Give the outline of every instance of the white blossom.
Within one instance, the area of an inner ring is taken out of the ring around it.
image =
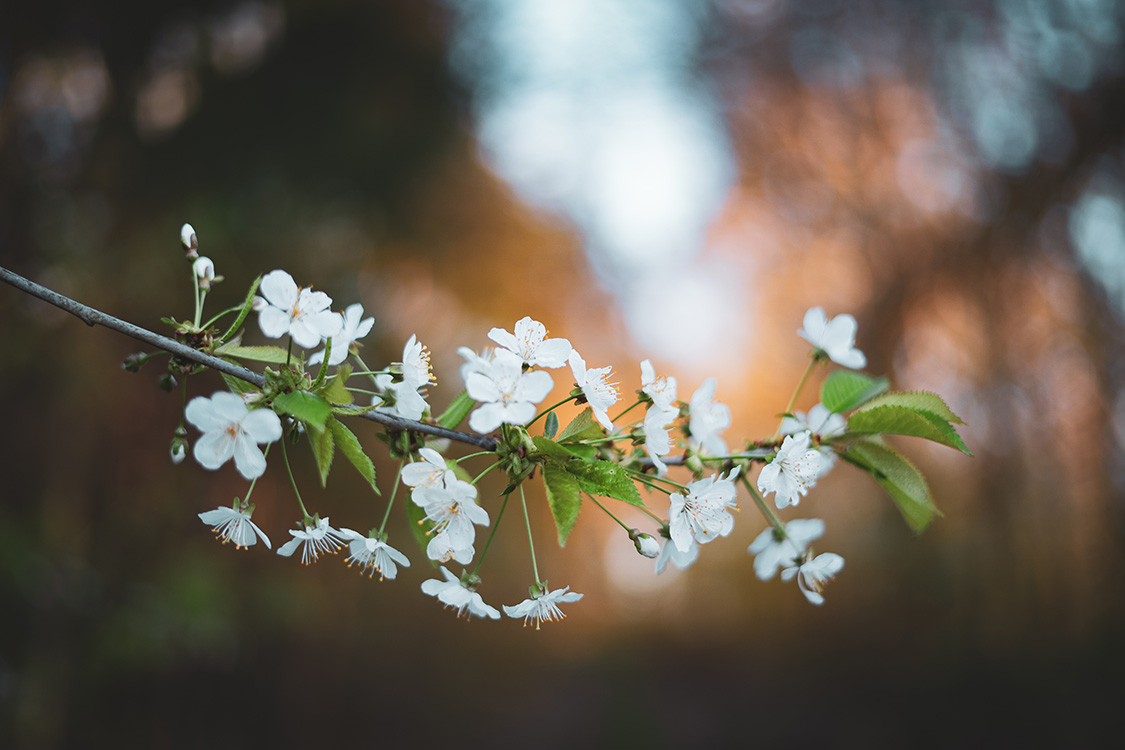
[[[298,547],[302,546],[302,564],[308,564],[316,562],[320,554],[335,554],[344,544],[344,540],[339,531],[330,526],[328,517],[321,519],[312,519],[312,525],[307,522],[300,529],[290,530],[290,534],[295,537],[278,549],[277,554],[288,557],[294,553]]]
[[[212,530],[223,543],[231,542],[239,549],[255,545],[259,536],[268,549],[272,547],[268,536],[251,520],[253,506],[241,506],[237,509],[225,506],[198,514],[199,518],[207,525],[212,526]]]
[[[373,327],[375,321],[374,317],[363,318],[363,306],[357,303],[349,306],[342,315],[342,326],[340,332],[330,337],[331,343],[331,350],[328,364],[334,366],[338,365],[344,362],[348,356],[352,344],[367,335]],[[323,362],[325,350],[321,350],[313,354],[308,361],[310,365],[317,365]]]
[[[348,542],[349,554],[347,562],[348,567],[358,563],[362,575],[365,571],[370,578],[378,571],[381,580],[394,580],[397,575],[397,566],[410,567],[410,561],[406,556],[380,539],[362,535],[348,528],[340,528],[340,534]]]
[[[342,317],[328,310],[333,300],[324,292],[315,292],[310,288],[298,288],[291,275],[282,270],[275,270],[263,276],[259,289],[267,304],[259,313],[259,324],[263,333],[269,338],[279,338],[288,334],[297,345],[307,349],[315,347],[324,339],[336,335],[342,327]]]
[[[441,570],[446,580],[428,579],[421,584],[422,592],[428,595],[437,597],[443,605],[456,608],[458,617],[465,614],[466,618],[474,615],[480,617],[488,617],[492,619],[499,619],[501,613],[496,609],[484,603],[482,597],[471,588],[448,571],[445,567],[441,566]]]
[[[725,404],[713,401],[717,385],[716,378],[707,378],[692,395],[689,404],[690,418],[688,427],[691,444],[714,456],[723,456],[727,454],[727,445],[718,433],[731,425],[731,412]]]
[[[429,351],[422,343],[418,341],[416,335],[412,335],[404,346],[402,363],[401,361],[403,382],[416,389],[426,387],[433,384]]]
[[[489,525],[488,512],[475,502],[477,491],[473,484],[454,478],[447,478],[443,487],[416,487],[412,493],[412,501],[424,510],[427,517],[434,525],[430,532],[431,538],[427,546],[427,556],[433,560],[443,562],[453,559],[462,564],[468,563],[475,554],[475,525]]]
[[[619,395],[613,383],[606,382],[612,374],[612,367],[594,368],[587,370],[585,361],[576,350],[572,350],[569,356],[569,363],[577,385],[582,391],[583,395],[589,404],[594,415],[606,430],[613,430],[613,425],[607,413],[608,408],[619,400]]]
[[[500,328],[492,328],[487,336],[501,346],[519,356],[523,362],[532,367],[558,368],[566,364],[572,348],[569,340],[561,338],[547,339],[547,330],[543,324],[527,316],[517,321],[514,327],[514,334]]]
[[[514,606],[502,605],[505,614],[513,618],[523,618],[525,627],[531,621],[538,630],[543,620],[553,621],[562,619],[566,617],[557,604],[576,602],[582,598],[584,594],[572,592],[568,593],[569,586],[553,591],[545,590],[541,595],[533,596]]]
[[[525,425],[535,417],[536,407],[552,390],[554,383],[549,373],[541,370],[524,372],[521,358],[505,349],[497,349],[486,372],[471,371],[466,380],[466,389],[469,396],[481,404],[470,416],[469,425],[475,431],[482,434],[494,431],[503,423]]]
[[[658,575],[662,573],[670,561],[677,569],[688,569],[698,558],[700,545],[691,537],[688,549],[682,552],[677,548],[676,544],[669,539],[662,540],[660,551],[655,563],[654,572]]]
[[[643,423],[643,428],[645,436],[645,446],[660,477],[667,473],[667,465],[662,461],[662,457],[670,453],[673,445],[670,433],[670,428],[679,415],[679,410],[675,408],[662,409],[653,404],[646,412]]]
[[[786,435],[808,431],[824,440],[842,435],[846,432],[847,422],[843,416],[830,411],[822,404],[818,403],[806,414],[800,411],[795,412],[793,417],[783,417],[780,433]],[[823,477],[832,469],[836,461],[836,453],[828,446],[818,445],[813,447],[820,453],[822,461],[817,478]]]
[[[825,584],[837,575],[844,566],[844,558],[834,553],[823,553],[801,564],[785,568],[781,573],[782,581],[788,581],[797,576],[800,589],[809,602],[818,606],[824,603],[824,598],[821,592]]]
[[[241,397],[233,393],[221,391],[214,394],[211,398],[197,397],[189,402],[185,410],[185,419],[202,431],[203,435],[194,445],[193,454],[198,462],[207,469],[214,470],[233,457],[238,471],[247,479],[255,479],[264,473],[266,466],[265,456],[257,445],[278,441],[282,434],[280,419],[272,410],[263,408],[250,411]]]
[[[640,363],[642,378],[642,391],[652,399],[655,407],[666,410],[671,408],[677,397],[677,380],[671,376],[657,377],[650,360],[646,359]]]
[[[740,467],[735,467],[724,477],[716,475],[690,483],[687,487],[687,494],[674,493],[670,496],[669,525],[670,537],[680,553],[688,553],[693,541],[703,545],[720,536],[727,536],[733,528],[734,520],[728,509],[736,506],[736,489],[733,482],[740,472]]]
[[[748,547],[748,553],[755,555],[754,570],[759,579],[765,581],[771,579],[781,566],[790,565],[804,555],[810,543],[824,535],[825,523],[820,519],[794,519],[785,524],[785,536],[779,537],[775,529],[771,526],[762,531]]]
[[[418,450],[422,460],[404,465],[401,472],[401,478],[404,484],[411,487],[444,487],[447,481],[456,480],[456,475],[448,466],[444,458],[436,451],[430,448],[424,447]]]
[[[762,469],[758,477],[757,487],[764,496],[776,491],[775,502],[778,509],[791,505],[797,505],[801,499],[816,482],[821,470],[822,462],[821,454],[816,450],[810,448],[810,433],[804,432],[797,435],[786,436],[774,459]]]
[[[473,373],[478,373],[486,376],[490,370],[491,365],[495,352],[491,347],[487,347],[479,354],[468,347],[461,346],[457,349],[457,353],[463,357],[465,361],[460,368],[460,374],[463,381],[467,382],[469,377]]]
[[[851,369],[860,369],[866,366],[866,358],[862,351],[855,348],[855,339],[858,327],[855,318],[849,314],[841,314],[829,321],[822,307],[813,307],[804,314],[803,328],[798,331],[799,335],[810,343],[818,350],[823,352],[834,362]]]

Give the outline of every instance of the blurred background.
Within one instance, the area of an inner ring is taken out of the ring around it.
[[[4,266],[99,309],[159,331],[161,316],[191,317],[191,292],[178,229],[189,220],[225,280],[207,301],[214,312],[241,299],[254,276],[277,267],[378,318],[363,354],[371,365],[396,361],[411,333],[431,347],[438,383],[428,395],[439,410],[461,390],[456,346],[484,347],[488,330],[530,314],[581,349],[591,367],[612,364],[626,396],[638,387],[641,358],[678,377],[684,400],[709,375],[735,415],[728,442],[768,435],[806,363],[808,347],[795,333],[808,306],[855,314],[869,372],[946,397],[976,458],[904,438],[896,444],[926,472],[943,517],[916,538],[878,488],[842,465],[787,517],[824,517],[829,533],[815,546],[847,558],[821,609],[809,606],[793,584],[757,582],[745,547],[765,525],[746,497],[732,536],[708,546],[693,569],[656,576],[615,524],[588,504],[565,550],[557,550],[541,494],[531,496],[541,570],[551,583],[585,593],[564,622],[526,630],[514,621],[464,623],[418,590],[433,573],[396,512],[389,540],[415,562],[394,581],[371,581],[332,558],[306,568],[256,547],[240,552],[217,544],[195,515],[244,494],[246,485],[229,465],[214,473],[167,458],[180,397],[158,390],[159,363],[131,375],[119,365],[138,343],[79,321],[8,287],[0,289],[0,407],[5,415],[0,510],[0,746],[16,748],[310,746],[345,743],[517,747],[849,746],[986,747],[1013,740],[1058,747],[1098,744],[1121,704],[1125,412],[1125,8],[1113,0],[894,2],[890,0],[541,0],[88,3],[72,1],[8,4],[0,11],[0,258]],[[310,457],[298,450],[296,468],[309,509],[356,530],[378,525],[395,470],[367,422],[354,427],[377,460],[384,496],[377,499],[343,463],[321,490]],[[494,605],[521,601],[531,578],[526,543],[512,517],[482,567],[484,600]],[[255,489],[256,520],[279,546],[299,514],[279,465]],[[210,373],[188,381],[192,396],[222,387]],[[494,519],[498,478],[481,489]],[[815,404],[821,370],[797,407]],[[570,373],[555,375],[560,398]]]

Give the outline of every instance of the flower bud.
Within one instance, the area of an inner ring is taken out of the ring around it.
[[[213,262],[207,256],[200,256],[193,262],[193,269],[196,279],[199,288],[206,291],[210,290],[211,286],[215,279],[215,271]]]
[[[648,534],[641,532],[637,529],[632,529],[629,533],[630,538],[632,539],[637,550],[642,556],[649,558],[655,558],[659,555],[660,549],[660,544],[655,538]]]
[[[186,455],[188,444],[187,439],[178,435],[172,439],[170,446],[170,457],[173,464],[178,465],[183,461]]]
[[[198,243],[196,234],[194,229],[190,224],[186,223],[181,227],[181,242],[186,255],[190,259],[194,259],[198,257]]]
[[[164,373],[161,377],[158,382],[161,389],[167,392],[170,392],[176,388],[177,384],[176,378],[170,373]]]
[[[151,355],[143,353],[134,353],[127,356],[122,363],[123,368],[130,372],[139,372]]]

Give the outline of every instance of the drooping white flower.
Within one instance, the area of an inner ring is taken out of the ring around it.
[[[302,528],[289,531],[294,538],[279,548],[277,554],[288,557],[294,553],[298,547],[302,546],[302,564],[315,563],[320,554],[335,554],[344,544],[344,540],[339,531],[330,526],[328,517],[321,519],[307,519]]]
[[[348,307],[343,314],[343,320],[340,332],[331,337],[331,350],[328,364],[334,366],[343,363],[348,356],[351,345],[368,334],[372,328],[375,321],[374,317],[363,318],[363,306],[357,303]],[[308,360],[310,365],[317,365],[323,362],[325,350],[320,350],[312,355]]]
[[[817,450],[809,448],[810,432],[803,432],[798,435],[790,435],[786,436],[774,459],[762,469],[758,477],[757,486],[763,496],[776,491],[775,502],[778,509],[791,505],[797,505],[801,499],[816,482],[821,470],[822,462],[821,454]]]
[[[717,474],[691,483],[687,486],[687,494],[674,493],[670,496],[669,531],[672,541],[681,553],[688,553],[693,541],[703,545],[720,536],[727,536],[733,528],[734,520],[728,509],[737,506],[734,479],[739,475],[740,467],[735,467],[724,477]]]
[[[470,372],[466,380],[466,389],[469,396],[482,404],[470,415],[469,424],[474,431],[484,434],[494,431],[503,423],[525,425],[534,418],[537,404],[547,397],[554,385],[550,374],[541,370],[524,372],[521,358],[505,349],[497,349],[488,367],[488,372]]]
[[[262,332],[269,338],[279,338],[288,334],[296,344],[307,349],[315,347],[324,339],[336,335],[342,327],[342,317],[328,310],[333,300],[324,292],[315,292],[310,288],[298,288],[290,274],[282,270],[275,270],[263,276],[259,289],[267,304],[259,313],[259,322]]]
[[[487,336],[501,346],[519,356],[527,365],[551,368],[557,368],[565,365],[572,349],[570,342],[562,338],[546,339],[547,330],[543,324],[528,317],[524,317],[515,323],[514,334],[500,328],[492,328]]]
[[[804,314],[803,328],[798,331],[799,335],[810,343],[818,350],[823,352],[834,362],[851,369],[860,369],[866,366],[866,358],[862,351],[855,348],[855,339],[858,327],[855,318],[849,314],[840,314],[829,321],[822,307],[813,307]]]
[[[717,385],[716,378],[707,378],[692,395],[689,403],[690,417],[688,428],[691,442],[695,448],[701,448],[712,456],[722,456],[727,454],[727,445],[718,433],[731,425],[731,414],[729,408],[723,403],[713,401]]]
[[[642,391],[652,399],[655,407],[666,410],[671,408],[677,397],[677,380],[671,376],[657,377],[650,360],[647,359],[641,362],[641,373]]]
[[[442,565],[441,570],[446,580],[428,579],[421,584],[422,593],[436,597],[446,606],[456,608],[458,617],[465,615],[467,618],[474,615],[480,617],[488,617],[492,619],[499,619],[501,613],[496,609],[484,603],[481,597],[470,585],[457,578]]]
[[[667,465],[660,459],[672,451],[672,441],[670,433],[670,428],[679,415],[679,410],[675,408],[662,409],[654,404],[646,412],[643,424],[645,436],[645,446],[660,477],[667,473]]]
[[[553,591],[546,590],[540,596],[533,596],[514,606],[502,605],[503,610],[508,616],[516,619],[523,618],[525,627],[532,621],[539,630],[540,623],[545,620],[551,621],[564,619],[566,615],[561,610],[557,604],[576,602],[582,598],[584,594],[573,592],[568,593],[569,586]]]
[[[837,575],[844,566],[844,558],[834,553],[822,553],[816,557],[801,564],[785,568],[780,574],[783,581],[788,581],[797,576],[800,589],[809,602],[818,606],[824,603],[824,598],[821,592],[825,584]]]
[[[444,487],[446,482],[456,480],[456,475],[448,466],[444,458],[436,450],[424,447],[418,450],[422,461],[409,463],[403,466],[401,476],[403,483],[411,487]]]
[[[779,537],[772,525],[763,530],[748,547],[748,553],[755,555],[754,570],[759,579],[765,581],[771,579],[777,572],[780,567],[790,565],[802,558],[811,542],[821,537],[825,530],[825,522],[820,519],[794,519],[785,524],[785,536]]]
[[[410,561],[406,556],[380,539],[362,535],[348,528],[340,528],[340,534],[348,542],[349,554],[347,562],[348,567],[358,563],[362,575],[365,571],[370,578],[378,571],[381,580],[394,580],[397,575],[397,566],[410,567]]]
[[[700,546],[692,537],[687,551],[682,552],[677,548],[676,544],[669,539],[662,540],[660,552],[656,560],[654,570],[657,575],[661,574],[670,561],[678,569],[687,569],[698,559]]]
[[[824,440],[843,435],[846,431],[847,422],[842,415],[830,412],[823,404],[818,403],[806,414],[800,411],[795,412],[794,417],[783,417],[780,433],[786,435],[808,431]],[[829,446],[819,445],[813,447],[820,453],[822,461],[817,478],[823,477],[832,469],[836,461],[836,454]]]
[[[196,283],[199,288],[205,290],[209,290],[216,278],[214,264],[207,256],[199,256],[193,263],[193,272],[196,279]]]
[[[241,397],[233,393],[220,391],[210,398],[196,397],[189,402],[185,410],[185,419],[204,433],[194,446],[193,454],[198,462],[207,469],[214,470],[233,457],[238,471],[247,479],[255,479],[265,472],[266,460],[258,445],[275,442],[282,437],[281,421],[274,412],[264,408],[250,411]]]
[[[272,547],[268,536],[251,520],[253,506],[240,505],[240,508],[223,507],[197,514],[206,525],[212,526],[212,530],[223,543],[231,542],[239,549],[255,545],[259,536],[268,549]]]
[[[475,502],[477,494],[476,488],[468,482],[453,477],[446,479],[443,487],[417,487],[412,493],[412,500],[426,512],[426,517],[435,524],[430,532],[431,539],[427,546],[427,556],[433,560],[443,562],[453,559],[462,564],[467,564],[475,554],[475,525],[489,525],[488,512]]]
[[[576,350],[572,350],[569,356],[569,362],[576,384],[589,404],[594,415],[606,430],[613,430],[613,424],[607,413],[608,408],[618,401],[620,397],[618,392],[612,383],[607,382],[608,377],[612,375],[612,367],[594,368],[587,370],[585,361]]]

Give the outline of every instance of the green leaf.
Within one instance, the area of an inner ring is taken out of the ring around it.
[[[863,411],[888,405],[901,406],[934,414],[953,424],[965,424],[962,420],[950,410],[946,403],[934,393],[925,391],[909,391],[888,393],[864,405],[859,411]]]
[[[563,463],[573,459],[578,457],[567,448],[562,446],[548,438],[543,436],[532,436],[532,440],[537,450],[544,455]]]
[[[252,308],[254,297],[262,278],[260,274],[251,285],[246,296],[243,304],[236,319],[230,327],[219,339],[224,341],[227,340],[240,327]]]
[[[337,370],[336,374],[329,380],[326,386],[321,393],[326,400],[331,404],[344,405],[352,403],[353,399],[351,392],[347,390],[345,383],[350,376],[352,369],[349,365],[341,365]]]
[[[308,430],[309,440],[320,475],[322,486],[326,486],[327,478],[329,474],[334,455],[334,438],[331,429]],[[329,416],[330,421],[336,421]]]
[[[382,403],[369,406],[357,406],[353,405],[339,406],[331,406],[332,413],[347,416],[359,416],[376,410]]]
[[[629,473],[619,465],[606,461],[572,461],[565,464],[565,469],[577,479],[582,490],[590,494],[610,497],[640,507],[645,507],[643,502]]]
[[[933,503],[924,477],[912,463],[880,440],[865,440],[849,447],[842,457],[869,472],[872,476],[891,496],[907,523],[916,533],[922,531],[930,522],[934,515],[942,515]]]
[[[435,524],[427,517],[425,510],[412,501],[411,499],[406,499],[406,513],[412,534],[421,551],[424,558],[428,560],[433,568],[438,568],[438,561],[430,560],[426,553],[430,539],[429,533]]]
[[[345,426],[334,418],[330,417],[327,425],[334,438],[336,446],[370,485],[377,495],[381,493],[377,486],[375,468],[371,460],[365,453],[356,436]]]
[[[548,502],[557,527],[559,546],[564,546],[576,522],[581,506],[580,482],[560,464],[553,461],[546,461],[543,472]]]
[[[286,350],[275,346],[243,346],[235,344],[225,344],[214,351],[217,356],[279,364],[285,364],[288,360],[288,354]]]
[[[848,420],[848,431],[854,433],[877,434],[889,433],[921,437],[959,450],[968,455],[972,455],[956,431],[944,417],[931,412],[900,405],[883,405],[854,412]]]
[[[258,390],[254,385],[248,382],[232,376],[226,373],[219,373],[230,391],[240,395],[251,392]]]
[[[437,424],[447,429],[453,429],[457,428],[477,403],[468,395],[466,391],[462,391],[436,420]]]
[[[838,370],[829,375],[822,385],[820,399],[822,404],[833,413],[840,413],[851,410],[889,389],[889,382],[884,378],[874,378],[864,374],[848,370]]]
[[[544,436],[548,438],[553,438],[557,432],[559,427],[559,423],[557,415],[554,411],[548,413],[545,419],[544,432]]]
[[[332,413],[332,408],[321,396],[307,391],[294,391],[289,393],[281,394],[274,399],[272,404],[275,411],[293,416],[315,430],[323,430],[326,422]]]
[[[575,442],[586,439],[591,439],[604,436],[604,431],[593,415],[591,408],[588,407],[583,411],[556,437],[557,442],[562,443]]]

